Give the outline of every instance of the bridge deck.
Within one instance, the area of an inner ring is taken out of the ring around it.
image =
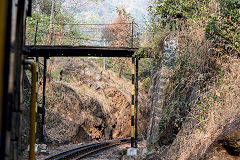
[[[35,56],[44,57],[131,57],[138,48],[132,48],[114,47],[110,47],[92,46],[25,46],[24,53],[26,55],[29,57],[37,57]]]

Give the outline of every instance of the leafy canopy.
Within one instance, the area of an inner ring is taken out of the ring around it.
[[[168,25],[178,27],[177,25],[179,25],[178,22],[179,19],[185,19],[190,18],[192,19],[200,17],[203,14],[201,14],[204,7],[208,6],[208,4],[210,0],[203,0],[205,1],[197,0],[152,0],[152,2],[148,9],[150,13],[151,17],[153,23],[157,24],[159,27],[163,28],[167,26]]]
[[[206,26],[206,37],[212,41],[214,45],[214,46],[220,54],[227,54],[225,53],[231,54],[236,53],[240,54],[240,29],[239,25],[240,21],[240,1],[238,0],[219,0],[220,6],[220,12],[218,16],[212,17],[211,18]]]

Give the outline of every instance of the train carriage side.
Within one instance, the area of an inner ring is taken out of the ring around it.
[[[22,63],[24,58],[22,55],[24,44],[24,39],[25,21],[30,4],[31,4],[29,0],[0,0],[0,160],[9,159],[19,159],[20,147],[21,112],[22,96],[22,78],[23,68]]]

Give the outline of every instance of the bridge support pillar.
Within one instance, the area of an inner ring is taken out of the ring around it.
[[[138,63],[139,59],[137,58],[136,57],[135,70],[135,148],[137,148],[137,144],[138,132]]]
[[[44,137],[45,121],[45,112],[46,96],[46,78],[47,62],[47,57],[44,57],[44,62],[43,77],[43,88],[42,103],[42,124],[41,122],[42,127],[41,138],[40,137],[42,143],[44,141]]]
[[[134,147],[135,137],[135,126],[134,128],[135,122],[134,124],[135,116],[135,108],[134,104],[135,88],[135,59],[133,56],[132,61],[132,85],[131,89],[132,87],[131,93],[132,97],[131,106],[131,114],[130,112],[131,116],[131,147]]]
[[[138,58],[133,57],[132,60],[132,87],[131,93],[132,97],[131,106],[131,145],[132,149],[133,147],[137,148],[137,135],[138,137],[137,128],[137,123],[138,117],[137,119],[138,105]]]

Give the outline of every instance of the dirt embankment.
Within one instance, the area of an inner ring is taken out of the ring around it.
[[[130,87],[130,81],[123,78],[119,79],[112,71],[102,71],[95,63],[90,60],[76,59],[57,59],[54,66],[53,79],[47,86],[46,123],[46,131],[47,140],[54,141],[69,141],[78,142],[92,140],[100,140],[129,137],[130,133]],[[147,118],[146,94],[140,93],[139,97],[140,101],[139,112],[139,135],[145,135],[148,116]]]

